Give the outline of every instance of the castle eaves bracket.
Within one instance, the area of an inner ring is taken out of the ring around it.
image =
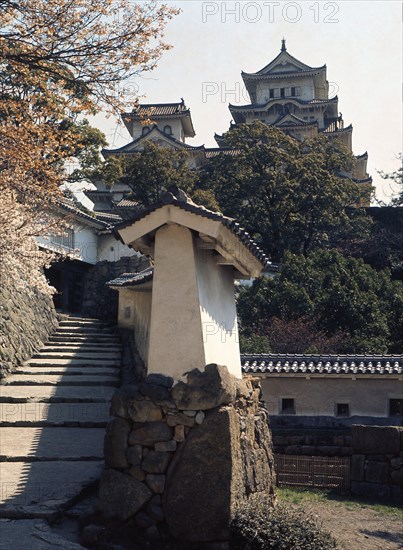
[[[236,235],[218,219],[213,219],[192,213],[172,204],[167,204],[153,211],[142,218],[117,230],[123,242],[134,249],[153,255],[153,249],[151,241],[156,231],[164,225],[173,224],[186,227],[196,233],[204,241],[210,250],[214,249],[223,259],[226,265],[232,265],[243,277],[258,277],[262,269],[262,263]],[[197,241],[201,242],[199,237]]]

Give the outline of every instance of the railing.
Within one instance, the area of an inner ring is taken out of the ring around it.
[[[342,492],[350,492],[350,458],[329,457],[307,456],[302,456],[275,454],[275,466],[278,485],[283,485],[333,489]]]

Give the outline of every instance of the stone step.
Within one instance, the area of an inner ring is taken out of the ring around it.
[[[83,358],[88,359],[114,359],[119,360],[121,357],[121,353],[117,352],[113,352],[106,350],[99,351],[99,349],[96,351],[87,351],[83,350],[69,351],[56,352],[52,351],[42,351],[31,356],[35,359],[41,358],[46,359],[79,359]]]
[[[106,321],[94,320],[82,320],[67,319],[69,320],[64,320],[59,323],[60,327],[70,326],[79,327],[99,327],[112,328],[115,326],[110,322]]]
[[[97,352],[114,353],[121,354],[121,346],[107,345],[97,345],[84,343],[77,345],[71,345],[67,342],[61,344],[53,345],[50,343],[48,344],[40,350],[41,355],[43,354],[61,352],[59,353],[74,352],[79,352],[90,353]]]
[[[23,461],[27,462],[57,460],[73,461],[88,460],[103,460],[103,444],[105,431],[101,428],[45,428],[7,427],[0,429],[0,439],[1,443],[0,456],[0,461]]]
[[[55,334],[63,334],[67,333],[78,334],[86,334],[93,335],[91,334],[99,335],[97,334],[104,335],[112,335],[115,333],[111,329],[96,327],[79,327],[81,326],[76,327],[72,326],[60,327],[60,325]]]
[[[104,358],[105,359],[75,358],[49,359],[43,358],[38,358],[36,359],[32,359],[27,362],[27,365],[32,366],[63,366],[67,365],[76,366],[83,366],[88,365],[110,367],[120,367],[121,365],[120,360]]]
[[[88,375],[113,375],[118,376],[121,370],[117,367],[100,367],[92,365],[78,366],[63,365],[59,366],[27,366],[19,367],[17,372],[13,374],[28,374],[32,375],[43,374],[57,374],[69,376],[72,375],[79,375],[83,374]]]
[[[103,344],[105,345],[110,344],[119,345],[120,341],[118,337],[96,336],[79,336],[72,334],[68,335],[54,335],[50,337],[48,344],[50,345],[68,342],[67,343],[71,344],[76,343],[77,346],[82,343],[95,344]]]
[[[85,386],[64,386],[60,387],[49,385],[11,385],[7,386],[0,386],[0,403],[23,403],[27,402],[60,403],[66,402],[71,403],[95,403],[110,402],[115,389],[109,385]]]
[[[53,518],[59,516],[60,512],[72,505],[84,491],[90,487],[94,487],[103,470],[103,461],[58,461],[41,461],[29,463],[23,462],[4,462],[0,464],[1,473],[0,496],[0,517],[6,518],[39,517]]]
[[[54,550],[58,549],[67,550],[87,550],[83,546],[65,538],[60,532],[57,527],[52,527],[46,519],[38,519],[38,517],[34,519],[1,519],[1,524],[0,529],[1,533],[0,544],[0,550],[20,549],[21,550]],[[18,549],[16,545],[16,533],[18,533]]]
[[[77,316],[69,316],[60,320],[60,324],[65,323],[89,324],[105,324],[109,326],[113,326],[117,323],[109,319],[87,318]]]
[[[34,402],[24,403],[10,402],[8,403],[0,403],[0,422],[2,426],[28,426],[32,427],[39,426],[84,426],[105,427],[110,418],[109,412],[110,408],[110,402],[94,403],[52,403]]]
[[[117,387],[119,384],[119,376],[113,375],[97,375],[91,376],[90,374],[74,375],[67,376],[63,374],[39,374],[35,375],[29,374],[15,374],[3,379],[1,383],[3,386],[22,385],[49,385],[68,386],[93,386],[104,385]]]

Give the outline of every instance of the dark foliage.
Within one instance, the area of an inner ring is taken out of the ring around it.
[[[338,548],[336,542],[328,532],[320,528],[312,517],[305,514],[301,509],[295,510],[279,504],[275,508],[271,508],[269,499],[263,495],[252,495],[249,499],[237,512],[230,526],[230,539],[229,546],[230,550],[268,550],[272,549],[281,550],[333,550]]]

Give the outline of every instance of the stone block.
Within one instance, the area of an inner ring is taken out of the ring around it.
[[[168,466],[171,459],[171,455],[169,453],[163,452],[150,451],[145,458],[142,463],[142,469],[147,473],[157,474],[161,474],[165,472]]]
[[[146,476],[144,472],[141,468],[140,466],[134,466],[129,469],[129,474],[135,479],[142,482],[143,481],[145,480]]]
[[[182,425],[176,425],[175,428],[174,440],[179,443],[184,441],[185,439],[185,427]]]
[[[375,483],[365,482],[359,482],[355,481],[351,483],[351,491],[352,495],[357,496],[364,497],[369,499],[373,499],[388,500],[391,494],[390,486],[386,484]]]
[[[169,389],[172,387],[174,381],[172,377],[166,376],[162,374],[158,374],[154,373],[155,374],[149,374],[146,379],[146,383],[151,384],[158,385],[166,388]]]
[[[345,444],[345,440],[344,436],[333,436],[333,445],[336,446],[343,447]]]
[[[398,469],[400,470],[393,470],[390,475],[392,483],[398,485],[403,486],[403,468]]]
[[[123,389],[116,390],[112,398],[111,403],[111,407],[110,412],[111,416],[126,418],[129,418],[128,410],[129,406],[131,400],[137,397],[141,397],[138,391],[138,385],[130,385],[132,386],[127,386]]]
[[[154,450],[158,452],[175,452],[177,447],[177,443],[174,439],[170,441],[164,442],[159,442],[154,445]]]
[[[364,479],[365,463],[365,455],[357,455],[357,454],[352,456],[351,463],[351,480],[354,481],[363,481]]]
[[[128,448],[126,453],[127,459],[127,460],[131,465],[136,466],[141,464],[142,459],[143,455],[142,450],[142,446],[140,445],[133,445]]]
[[[115,518],[123,521],[135,515],[146,503],[152,496],[150,489],[145,485],[132,477],[113,470],[106,470],[102,476],[100,481],[99,498],[99,508],[104,517],[110,519]]]
[[[289,444],[292,445],[303,445],[304,443],[304,436],[290,436],[289,439]]]
[[[179,382],[173,387],[171,394],[178,409],[183,410],[208,410],[224,404],[232,403],[236,397],[236,378],[228,372],[227,367],[214,364],[208,364],[203,372],[195,369],[188,373],[187,378],[187,383]]]
[[[190,410],[184,410],[183,413],[186,416],[191,417],[195,417],[197,412],[198,411]]]
[[[205,416],[205,413],[202,411],[198,411],[195,417],[195,423],[198,425],[202,424],[204,420]]]
[[[146,477],[146,482],[151,491],[155,494],[159,494],[159,495],[163,494],[165,487],[166,480],[166,476],[165,475],[157,474],[148,474]]]
[[[243,378],[239,380],[236,380],[236,397],[239,398],[243,397],[248,399],[251,395],[253,390],[251,382],[246,378]]]
[[[272,436],[273,442],[274,445],[278,445],[280,446],[284,445],[285,441],[285,440],[284,436],[281,436],[273,434]],[[305,441],[306,444],[310,444],[308,443]]]
[[[391,493],[391,501],[397,503],[400,507],[403,500],[403,486],[393,485],[390,487]]]
[[[316,449],[314,446],[302,445],[300,449],[300,451],[301,455],[310,456],[314,456],[316,451]]]
[[[170,396],[169,390],[165,387],[161,385],[154,384],[143,382],[140,386],[140,391],[143,395],[148,397],[154,401],[162,401],[169,400]]]
[[[396,469],[398,469],[403,468],[403,458],[401,457],[395,457],[390,460],[391,468],[395,470]]]
[[[131,431],[129,437],[129,445],[135,445],[137,444],[149,447],[153,447],[155,443],[163,441],[168,441],[172,439],[172,429],[163,422],[151,422],[146,424]]]
[[[179,424],[183,424],[184,426],[193,427],[195,424],[195,418],[191,417],[189,417],[186,415],[182,413],[177,413],[175,414],[168,414],[166,420],[168,426],[173,427]]]
[[[272,480],[270,465],[272,461],[271,452],[269,447],[270,439],[267,422],[256,416],[252,406],[248,416],[241,446],[241,434],[239,417],[233,406],[226,406],[207,413],[204,422],[191,430],[186,440],[175,454],[168,471],[166,488],[163,497],[163,506],[168,526],[174,537],[183,542],[201,542],[227,540],[229,524],[235,509],[248,492],[269,490]]]
[[[146,529],[154,525],[157,522],[146,513],[142,511],[137,514],[135,518],[135,524],[141,529]]]
[[[354,454],[378,454],[381,449],[384,454],[395,454],[399,453],[400,447],[400,433],[398,427],[390,426],[372,426],[352,425],[352,446]]]
[[[135,422],[141,423],[148,422],[157,422],[162,420],[162,412],[161,407],[157,406],[151,401],[147,400],[141,401],[135,399],[130,401],[128,408],[128,414],[131,419]]]
[[[129,464],[127,460],[126,453],[128,442],[128,438],[130,431],[130,423],[126,420],[122,418],[113,418],[108,424],[106,430],[104,441],[104,455],[105,463],[107,467],[123,469],[127,468]]]
[[[389,464],[385,462],[371,461],[367,461],[365,472],[365,480],[368,482],[379,483],[383,484],[389,482]]]
[[[301,454],[301,446],[295,445],[290,445],[285,448],[285,453],[288,455],[297,455]]]
[[[164,513],[160,502],[159,505],[156,501],[155,503],[154,497],[147,505],[147,512],[150,517],[158,523],[164,521]],[[159,497],[159,495],[155,495],[158,497]]]
[[[319,456],[330,456],[328,457],[340,456],[340,447],[332,446],[328,445],[330,446],[321,446],[317,448],[317,452]]]
[[[350,456],[352,455],[352,451],[351,447],[341,447],[340,450],[340,456],[345,457]]]

